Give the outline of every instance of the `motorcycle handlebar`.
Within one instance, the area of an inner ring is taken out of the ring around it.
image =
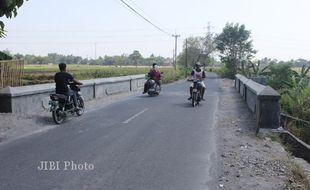
[[[80,83],[73,81],[69,81],[69,85],[83,85],[83,83],[79,82]]]
[[[203,79],[200,80],[196,79],[187,79],[187,81],[192,82],[199,81],[203,81]]]

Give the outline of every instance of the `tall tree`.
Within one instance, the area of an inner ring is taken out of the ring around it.
[[[221,55],[220,56],[221,60],[225,65],[228,70],[227,76],[233,78],[235,74],[239,71],[242,73],[244,73],[248,65],[256,52],[253,48],[252,41],[250,38],[251,31],[246,30],[244,25],[235,24],[231,23],[227,23],[223,30],[221,34],[216,37],[216,48],[220,51]]]
[[[206,36],[205,37],[200,39],[202,44],[202,49],[197,61],[201,62],[204,65],[210,65],[212,61],[212,54],[215,50],[214,39],[214,37],[212,33],[208,32]]]
[[[129,55],[129,59],[130,59],[132,63],[134,63],[136,67],[137,67],[137,66],[140,60],[141,61],[143,58],[139,51],[135,50],[134,50],[132,54]]]
[[[24,0],[0,0],[0,17],[6,16],[8,18],[16,17],[17,15],[17,9],[23,5],[24,1]],[[4,29],[5,25],[0,19],[0,38],[6,37],[5,36],[5,31]],[[29,0],[26,0],[27,1]]]
[[[199,37],[189,37],[183,44],[183,49],[182,53],[178,56],[178,65],[182,68],[190,68],[201,58],[199,58],[201,54],[203,51],[203,44],[201,39],[203,38]]]

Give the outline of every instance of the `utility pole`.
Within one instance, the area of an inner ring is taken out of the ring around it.
[[[210,23],[211,22],[208,22],[207,31],[208,31],[207,35],[210,36],[211,34],[211,27],[212,27]]]
[[[212,37],[213,37],[211,32],[211,28],[215,28],[209,23],[211,22],[208,22],[207,31],[206,41],[204,42],[205,44],[206,58],[206,62],[208,66],[210,64],[207,62],[211,61],[209,60],[210,56],[212,53],[214,49],[213,46],[213,42],[211,41],[213,41]],[[210,66],[213,67],[213,65]],[[205,65],[204,66],[205,68]]]
[[[176,67],[177,53],[177,38],[181,36],[176,34],[171,36],[175,38],[175,44],[174,59],[174,68],[176,71]]]
[[[188,61],[187,57],[188,55],[187,44],[188,46],[187,37],[186,40],[185,47],[186,45],[185,54],[185,62],[186,72],[185,73],[187,78],[188,74],[188,66],[187,59]]]
[[[95,49],[94,59],[96,60],[97,58],[97,43],[94,43]]]

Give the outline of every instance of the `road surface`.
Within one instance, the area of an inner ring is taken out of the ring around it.
[[[72,189],[76,190],[85,189],[118,190],[213,190],[218,188],[217,179],[218,164],[217,153],[217,139],[216,120],[219,89],[215,75],[209,74],[205,82],[208,88],[205,97],[206,101],[193,108],[188,100],[188,89],[189,83],[185,81],[163,86],[162,93],[157,97],[150,97],[140,94],[122,99],[112,104],[89,111],[79,118],[74,117],[63,124],[52,129],[45,133],[40,133],[25,137],[6,143],[0,144],[0,190],[28,190]]]

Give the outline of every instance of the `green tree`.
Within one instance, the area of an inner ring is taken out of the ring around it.
[[[36,56],[34,60],[34,63],[37,64],[46,64],[46,60],[45,57],[40,56]]]
[[[203,38],[201,38],[202,44],[202,50],[199,56],[198,61],[205,65],[213,66],[213,59],[212,54],[215,50],[214,37],[212,33],[208,32],[208,34]]]
[[[215,38],[216,47],[221,53],[220,57],[222,62],[224,63],[227,70],[227,77],[233,78],[235,74],[239,71],[242,73],[245,73],[251,60],[256,52],[253,48],[252,41],[250,38],[251,31],[246,30],[244,25],[235,24],[231,23],[227,23],[223,30],[221,34],[217,35],[216,40]]]
[[[17,15],[17,9],[23,5],[24,1],[24,0],[0,0],[0,17],[6,16],[8,18],[16,17]],[[5,31],[4,29],[5,25],[0,19],[0,38],[6,37],[5,36]],[[29,0],[26,0],[27,1]]]
[[[260,60],[253,62],[249,62],[248,66],[247,67],[247,72],[246,76],[248,77],[252,77],[265,76],[269,74],[268,70],[271,65],[272,64],[265,65],[263,66],[261,61]]]
[[[201,57],[201,53],[202,53],[204,49],[203,45],[204,46],[202,39],[204,38],[200,37],[189,37],[183,44],[183,49],[182,53],[179,54],[178,59],[178,67],[182,70],[187,71],[191,69],[194,65]]]
[[[289,83],[294,75],[294,73],[292,69],[291,70],[292,63],[290,62],[283,64],[274,64],[270,65],[267,79],[267,83],[273,88],[276,89],[276,90],[285,88],[287,85],[287,83]]]
[[[0,60],[9,60],[13,59],[13,54],[12,56],[11,52],[7,49],[5,50],[0,51]]]
[[[294,66],[299,67],[308,66],[309,68],[310,64],[310,61],[303,59],[297,59],[294,64]]]
[[[120,65],[126,65],[128,61],[128,59],[127,55],[123,54],[119,56],[114,56],[115,64]]]
[[[107,54],[104,58],[104,64],[107,65],[113,65],[115,63],[115,59],[111,56],[107,56]]]
[[[142,60],[143,60],[143,58],[139,51],[135,50],[134,50],[132,54],[129,55],[129,61],[130,59],[131,63],[135,63],[134,64],[137,68],[138,63]]]
[[[13,58],[11,56],[5,53],[0,51],[0,60],[10,60]]]
[[[149,57],[145,59],[145,64],[149,65],[149,66],[153,63],[157,63],[157,65],[164,65],[165,63],[165,58],[160,56],[156,56],[153,54],[151,54],[150,57]]]

